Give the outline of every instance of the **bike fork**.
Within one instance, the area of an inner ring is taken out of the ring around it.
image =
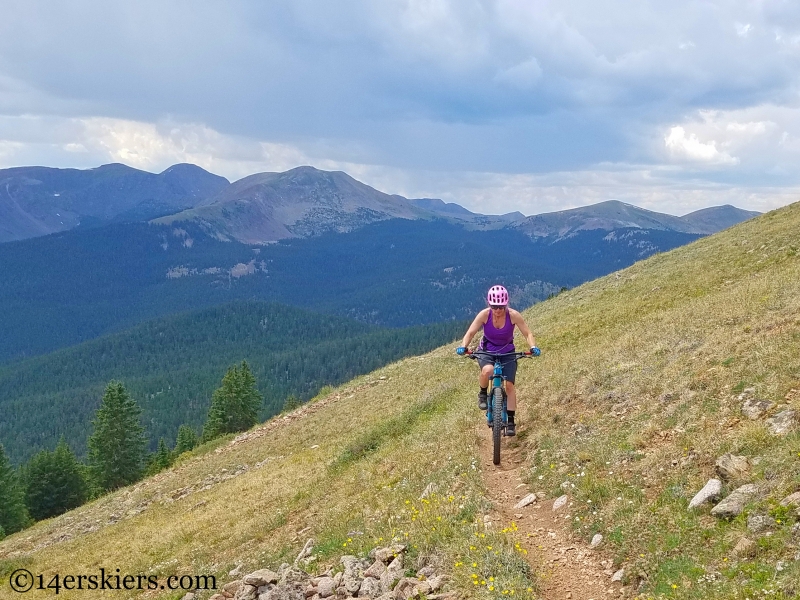
[[[501,386],[502,396],[502,425],[504,434],[508,422],[507,405],[507,398],[505,390]],[[493,420],[493,408],[494,386],[488,398],[487,421],[487,425],[491,428]]]

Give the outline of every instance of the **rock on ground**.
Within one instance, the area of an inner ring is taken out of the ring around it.
[[[762,514],[749,514],[747,520],[747,526],[748,530],[754,533],[760,533],[770,529],[776,525],[776,521],[770,516]]]
[[[738,456],[727,453],[718,458],[715,464],[716,472],[722,479],[727,481],[742,477],[750,468],[750,462],[748,458],[744,456]]]
[[[738,488],[727,497],[710,510],[712,515],[719,518],[732,518],[739,515],[743,511],[744,507],[753,497],[757,495],[759,490],[757,486],[753,484],[748,484]]]
[[[756,551],[757,547],[755,542],[743,536],[738,542],[734,548],[732,552],[735,556],[740,557],[749,557],[754,555]]]
[[[780,505],[783,506],[795,505],[800,506],[800,491],[793,493],[781,500]]]
[[[794,429],[797,421],[797,412],[792,409],[786,409],[772,417],[767,419],[766,422],[767,426],[772,434],[782,436],[787,434]]]
[[[749,398],[744,401],[742,408],[742,413],[750,419],[752,420],[756,420],[760,418],[770,410],[775,405],[771,401],[754,398]]]
[[[689,504],[689,508],[692,509],[699,507],[703,504],[719,497],[722,489],[722,482],[718,479],[710,479],[705,485],[693,498]]]
[[[559,510],[565,506],[567,502],[568,498],[568,496],[567,495],[563,495],[558,498],[555,501],[552,507],[552,510],[555,511]]]
[[[537,497],[535,493],[532,493],[527,495],[518,502],[514,507],[516,509],[522,508],[537,501]]]

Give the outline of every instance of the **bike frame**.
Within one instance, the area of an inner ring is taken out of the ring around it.
[[[492,391],[497,388],[502,389],[502,428],[504,433],[508,423],[507,404],[507,396],[505,388],[506,377],[503,372],[503,365],[513,360],[525,357],[532,357],[531,352],[491,353],[479,350],[478,351],[470,352],[466,355],[476,360],[481,357],[489,358],[494,361],[494,366],[492,378],[492,384],[488,394],[487,424],[491,427],[493,419],[493,402],[491,402],[493,395]]]

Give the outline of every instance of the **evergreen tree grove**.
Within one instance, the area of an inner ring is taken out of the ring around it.
[[[63,513],[84,503],[88,496],[88,487],[83,468],[62,437],[54,451],[44,450],[33,456],[24,469],[25,502],[31,516],[37,520],[49,518]]]
[[[212,394],[212,401],[207,420],[204,427],[203,438],[206,442],[224,434],[245,431],[254,425],[257,421],[257,415],[262,403],[262,397],[256,386],[256,381],[247,362],[243,361],[239,366],[235,365],[230,368],[223,378],[221,386]]]
[[[121,382],[111,381],[107,386],[101,403],[92,422],[94,429],[88,440],[89,462],[94,477],[98,486],[105,491],[113,490],[137,481],[142,473],[146,442],[140,420],[141,409],[130,396]]]
[[[24,502],[23,490],[19,484],[18,477],[9,462],[2,444],[0,444],[0,537],[16,532],[28,525],[29,517]]]

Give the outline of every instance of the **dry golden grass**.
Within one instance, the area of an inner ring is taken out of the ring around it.
[[[587,538],[601,531],[617,564],[626,566],[628,584],[641,586],[642,597],[719,598],[760,597],[764,589],[777,598],[800,577],[791,530],[795,517],[775,509],[775,501],[800,487],[800,438],[796,432],[779,439],[768,434],[763,423],[741,418],[738,392],[752,386],[757,396],[800,408],[800,359],[800,206],[793,205],[557,296],[525,312],[545,354],[520,366],[520,440],[530,465],[527,476],[532,488],[560,495],[565,481],[576,507],[570,514],[575,531]],[[0,542],[0,578],[21,565],[36,573],[89,573],[103,566],[134,574],[211,573],[226,581],[228,569],[274,566],[292,559],[308,537],[316,538],[319,568],[336,564],[341,554],[363,552],[392,538],[409,542],[414,561],[437,560],[454,575],[453,584],[474,597],[531,596],[526,566],[507,535],[482,531],[482,516],[488,509],[477,464],[475,392],[476,369],[447,346],[422,357],[404,360],[338,388],[303,418],[279,420],[245,441],[203,450],[173,469]],[[712,476],[715,458],[727,450],[761,460],[745,480],[762,484],[766,495],[749,509],[774,512],[782,521],[772,535],[760,537],[757,557],[736,562],[730,551],[747,527],[743,516],[728,524],[686,509],[689,498]],[[417,499],[429,483],[437,484],[438,494],[427,503]],[[245,466],[247,471],[203,489],[208,476],[228,477]],[[90,593],[60,591],[63,598],[93,597]],[[148,595],[169,599],[181,594],[157,591]],[[782,572],[775,569],[778,560],[788,561]],[[0,579],[0,595],[7,593],[7,583]],[[31,593],[28,597],[52,596],[52,592]]]
[[[446,348],[427,355],[406,360],[332,391],[329,396],[305,408],[303,418],[276,418],[277,427],[255,428],[250,439],[208,450],[163,473],[0,542],[0,555],[3,577],[19,566],[47,576],[96,573],[102,567],[132,574],[214,574],[223,583],[230,579],[226,572],[239,565],[248,570],[292,560],[309,536],[317,541],[318,569],[337,564],[341,554],[361,553],[394,539],[410,544],[410,555],[417,563],[436,561],[453,570],[462,587],[471,584],[470,574],[455,565],[463,556],[480,562],[482,571],[524,598],[531,584],[517,549],[502,535],[488,533],[489,541],[497,537],[493,552],[475,553],[468,549],[487,509],[474,460],[476,412],[469,380],[476,374]],[[100,592],[61,590],[60,598],[99,597]],[[246,467],[242,473],[203,489],[209,477],[230,475]],[[429,483],[436,485],[437,493],[424,502],[417,499]],[[169,598],[181,594],[159,590],[148,595]],[[53,591],[33,591],[27,597],[48,597]]]
[[[742,598],[767,591],[778,596],[800,579],[795,556],[800,538],[790,532],[796,517],[785,515],[776,531],[758,541],[761,548],[755,560],[735,563],[730,550],[747,530],[744,516],[728,524],[686,509],[689,500],[714,473],[715,458],[728,451],[761,460],[745,480],[764,486],[765,496],[750,510],[775,512],[775,503],[800,487],[800,439],[796,432],[782,438],[769,435],[763,422],[750,422],[740,414],[739,391],[755,387],[755,396],[775,401],[779,408],[800,408],[800,397],[789,392],[800,387],[800,206],[792,205],[723,233],[637,264],[619,273],[585,285],[535,307],[528,316],[547,353],[534,377],[525,380],[522,394],[537,401],[528,404],[527,442],[531,460],[530,483],[558,493],[565,480],[580,510],[573,511],[574,527],[588,538],[601,531],[611,543],[618,563],[627,567],[629,583],[642,585],[643,596]],[[708,573],[721,573],[715,583],[697,582]],[[788,562],[783,571],[774,569],[780,559]]]

